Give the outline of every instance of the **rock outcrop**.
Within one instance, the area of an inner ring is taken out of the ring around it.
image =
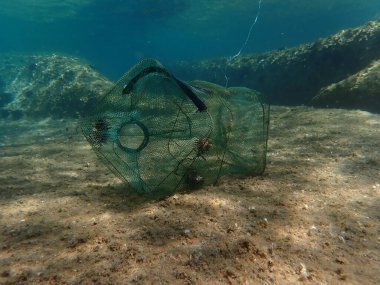
[[[357,108],[375,112],[380,112],[380,59],[368,67],[349,77],[339,82],[330,85],[321,89],[319,93],[312,99],[312,105],[320,107],[340,107],[354,109],[352,108]]]
[[[270,97],[271,103],[289,105],[312,104],[311,100],[319,93],[321,89],[334,83],[341,81],[367,67],[375,60],[380,59],[380,22],[372,21],[358,28],[343,30],[338,33],[324,39],[320,39],[315,42],[288,49],[272,51],[260,54],[241,56],[233,59],[223,58],[192,63],[180,62],[174,68],[177,75],[188,80],[196,78],[213,82],[224,85],[228,76],[228,86],[245,86],[259,91]],[[365,104],[359,105],[349,105],[353,108],[357,108]],[[339,107],[347,106],[342,104],[335,106]],[[380,106],[375,110],[380,111]]]
[[[52,54],[54,55],[24,56],[20,56],[10,55],[1,57],[0,79],[2,83],[0,87],[0,93],[5,94],[0,101],[1,115],[4,117],[19,117],[23,115],[37,117],[75,117],[82,114],[91,109],[101,96],[112,87],[112,83],[103,76],[88,65],[75,58]]]
[[[258,91],[269,97],[271,104],[294,105],[305,104],[322,107],[337,107],[368,110],[374,112],[380,112],[379,80],[380,44],[380,22],[369,22],[361,27],[342,31],[327,38],[293,48],[239,57],[232,59],[225,58],[205,61],[191,64],[183,62],[169,68],[176,76],[186,80],[200,79],[225,85],[228,77],[228,86],[244,86]],[[19,55],[0,55],[0,117],[10,117],[17,118],[22,116],[43,117],[77,117],[89,111],[108,90],[112,88],[113,83],[96,71],[89,65],[76,58],[52,54],[54,55],[23,56]]]

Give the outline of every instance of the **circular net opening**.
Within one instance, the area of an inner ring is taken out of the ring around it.
[[[117,142],[120,148],[127,152],[137,152],[142,150],[148,143],[148,132],[146,128],[142,123],[138,122],[129,122],[122,125],[118,132],[118,140]]]

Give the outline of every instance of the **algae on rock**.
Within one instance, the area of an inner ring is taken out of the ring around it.
[[[311,99],[318,94],[321,88],[342,80],[353,74],[365,68],[375,60],[380,59],[380,22],[372,21],[360,27],[343,30],[326,38],[292,48],[272,51],[259,54],[241,56],[233,59],[222,58],[192,63],[186,62],[180,62],[173,68],[179,75],[188,80],[197,79],[205,80],[225,85],[227,76],[229,85],[245,86],[263,93],[270,98],[272,104],[294,105],[309,104]]]
[[[98,98],[111,88],[112,83],[99,73],[87,64],[82,63],[79,59],[70,57],[57,55],[51,55],[27,56],[21,56],[21,60],[15,59],[20,63],[13,67],[11,74],[13,75],[6,78],[6,70],[0,71],[0,77],[4,78],[5,84],[4,92],[13,95],[14,100],[3,107],[3,114],[11,114],[16,112],[27,116],[42,117],[52,116],[53,117],[75,117],[84,113],[92,109],[95,105]]]
[[[363,109],[375,112],[380,112],[380,60],[378,60],[370,65],[370,66],[343,80],[332,84],[322,89],[312,100],[312,105],[319,107],[341,107],[353,109]]]

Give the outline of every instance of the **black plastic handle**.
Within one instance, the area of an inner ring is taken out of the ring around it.
[[[154,73],[160,73],[165,75],[173,79],[178,85],[184,93],[188,96],[198,109],[201,112],[207,111],[207,107],[204,103],[193,91],[190,86],[183,82],[184,81],[179,80],[166,70],[164,68],[156,66],[152,66],[144,69],[140,72],[128,82],[128,84],[123,88],[122,93],[123,94],[129,94],[132,90],[134,86],[138,81],[139,80],[149,74]]]

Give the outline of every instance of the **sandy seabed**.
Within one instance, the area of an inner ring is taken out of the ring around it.
[[[58,120],[0,122],[0,284],[333,284],[380,284],[380,116],[366,112],[298,107],[290,108],[274,106],[272,110],[267,169],[263,177],[249,177],[245,179],[223,178],[217,186],[209,186],[190,193],[179,193],[160,201],[153,201],[135,194],[104,167],[76,129],[76,121]]]

